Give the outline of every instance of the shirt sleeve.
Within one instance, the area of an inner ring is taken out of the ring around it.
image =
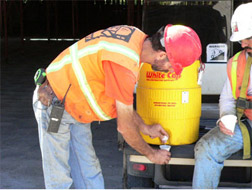
[[[220,109],[220,117],[224,116],[229,114],[236,115],[236,100],[233,98],[232,91],[229,79],[228,77],[224,85],[224,86],[220,95],[219,105]]]
[[[110,97],[115,99],[127,105],[132,105],[133,103],[133,98],[134,100],[133,94],[136,82],[136,78],[134,74],[128,69],[120,65],[110,61],[103,61],[103,65],[105,76],[105,94]]]

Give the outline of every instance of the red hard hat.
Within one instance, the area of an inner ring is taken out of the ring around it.
[[[172,25],[168,24],[165,28],[164,35],[164,42],[167,55],[170,63],[171,63],[174,70],[177,75],[181,74],[183,68],[189,66],[194,63],[194,62],[200,58],[202,51],[201,43],[199,38],[197,34],[194,30],[189,27],[181,25]]]

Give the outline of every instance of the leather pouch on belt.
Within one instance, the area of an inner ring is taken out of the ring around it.
[[[47,79],[39,88],[38,91],[38,98],[41,103],[46,106],[50,106],[52,102],[53,97],[55,97],[55,95]]]

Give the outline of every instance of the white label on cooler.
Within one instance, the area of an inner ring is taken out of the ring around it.
[[[187,91],[183,91],[182,94],[182,103],[189,103],[189,92]]]

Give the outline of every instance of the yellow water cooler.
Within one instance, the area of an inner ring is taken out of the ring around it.
[[[147,124],[151,124],[160,123],[169,134],[169,139],[167,144],[174,145],[190,144],[194,142],[198,139],[200,118],[201,114],[201,87],[198,83],[198,72],[200,65],[199,61],[197,61],[189,67],[184,68],[181,75],[177,75],[174,73],[170,73],[156,72],[152,70],[151,65],[147,64],[143,64],[140,73],[140,79],[139,79],[136,93],[137,112]],[[153,139],[148,136],[142,134],[145,141],[150,144],[154,144],[158,145],[162,144],[159,138],[155,138]]]

